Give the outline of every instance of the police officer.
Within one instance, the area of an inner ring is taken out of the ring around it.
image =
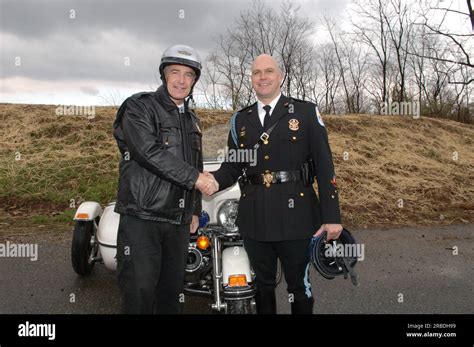
[[[201,72],[201,61],[196,51],[189,46],[175,45],[164,52],[159,69],[163,84],[154,92],[136,94],[126,99],[118,111],[114,126],[114,134],[122,156],[119,167],[119,186],[115,212],[120,214],[117,242],[117,275],[122,298],[122,313],[181,313],[183,304],[183,285],[190,231],[194,233],[198,226],[198,216],[201,212],[201,193],[194,188],[204,191],[214,188],[214,182],[202,173],[201,132],[196,115],[187,107],[189,98]]]
[[[309,245],[312,236],[327,231],[329,239],[337,239],[342,229],[337,190],[333,165],[326,129],[315,104],[286,97],[280,91],[283,75],[277,63],[271,56],[264,54],[257,57],[252,66],[251,74],[252,84],[258,99],[256,103],[237,112],[232,118],[228,143],[229,151],[256,151],[257,164],[253,166],[242,162],[224,162],[219,170],[212,173],[222,190],[229,187],[240,177],[241,195],[239,206],[237,224],[256,277],[257,290],[256,301],[258,313],[276,314],[276,301],[275,297],[277,258],[281,261],[287,284],[292,314],[312,314],[313,300],[309,278]],[[317,180],[319,201],[311,184],[315,175]],[[245,155],[237,155],[233,158],[245,158]]]

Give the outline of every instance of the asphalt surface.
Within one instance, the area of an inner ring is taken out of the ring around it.
[[[325,280],[311,268],[311,280],[315,302],[314,312],[325,314],[393,313],[398,314],[429,314],[474,313],[474,224],[412,228],[386,230],[354,230],[353,234],[365,248],[365,259],[357,264],[356,268],[359,278],[359,287],[353,286],[350,281],[342,278]],[[97,263],[90,277],[83,278],[75,274],[70,263],[70,246],[72,231],[39,229],[25,235],[8,237],[12,243],[38,243],[39,247],[37,262],[26,258],[0,257],[0,314],[114,314],[120,312],[120,299],[114,272]],[[185,314],[210,314],[209,300],[186,296]],[[277,289],[278,313],[290,313],[285,281],[281,282]],[[3,230],[2,235],[8,235],[8,230]],[[4,236],[0,243],[7,242]]]

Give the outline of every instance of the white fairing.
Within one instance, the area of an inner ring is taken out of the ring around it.
[[[99,243],[99,250],[105,265],[108,269],[112,270],[116,270],[116,245],[118,229],[120,219],[120,215],[115,212],[114,213],[115,203],[111,203],[105,208],[100,221],[97,232],[97,239]]]
[[[241,195],[239,185],[235,183],[234,185],[209,197],[203,196],[202,203],[202,210],[208,213],[210,218],[210,224],[217,224],[217,213],[222,203],[229,199],[235,199],[239,200]],[[221,162],[208,162],[204,164],[204,170],[209,172],[215,171],[220,168]]]
[[[99,203],[95,202],[88,201],[86,202],[81,203],[76,212],[74,218],[75,221],[92,221],[97,217],[102,215],[102,209]],[[87,217],[79,217],[79,213],[83,215],[86,213]]]
[[[229,281],[229,275],[245,274],[248,282],[252,282],[251,274],[250,269],[250,264],[247,253],[243,247],[239,246],[229,247],[222,251],[222,271],[223,275],[222,279],[223,285],[227,285]]]
[[[99,243],[99,250],[105,265],[108,269],[116,270],[116,244],[120,215],[114,212],[115,203],[110,204],[102,211],[99,204],[90,202],[85,202],[79,207],[78,212],[84,204],[84,209],[95,211],[90,215],[97,215],[97,206],[101,215],[101,219],[97,231],[97,239]],[[231,187],[210,197],[203,197],[202,202],[202,210],[207,212],[210,217],[210,224],[217,224],[217,212],[221,204],[228,199],[240,199],[240,190],[237,184]],[[240,256],[231,255],[227,256],[226,263],[223,264],[223,270],[227,269],[228,274],[246,274],[248,279],[250,279],[250,270],[248,258],[243,247],[240,252]],[[209,162],[204,164],[204,170],[209,171],[216,171],[220,166],[220,162]],[[224,252],[229,253],[234,249],[232,247],[230,252],[226,252],[227,248]],[[225,284],[229,280],[225,277]],[[223,255],[223,262],[225,257]]]

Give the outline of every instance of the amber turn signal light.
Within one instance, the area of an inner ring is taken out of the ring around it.
[[[197,240],[197,247],[202,250],[204,250],[208,248],[210,244],[209,238],[205,236],[200,236]]]
[[[228,279],[229,279],[229,286],[232,287],[245,286],[249,283],[247,283],[246,275],[244,274],[238,274],[236,275],[230,275]]]
[[[89,215],[86,213],[79,213],[77,214],[76,214],[75,218],[78,219],[89,219]]]

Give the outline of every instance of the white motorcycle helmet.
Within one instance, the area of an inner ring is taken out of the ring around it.
[[[196,75],[196,79],[191,87],[186,104],[191,108],[193,108],[194,102],[192,94],[193,93],[193,89],[199,78],[201,74],[202,65],[200,55],[192,47],[185,45],[175,45],[170,47],[165,50],[162,56],[161,61],[159,68],[160,76],[162,81],[165,86],[166,82],[164,70],[166,66],[175,64],[187,66],[191,68],[195,71]]]
[[[195,83],[197,82],[201,74],[202,65],[200,57],[196,50],[191,47],[184,45],[175,45],[170,47],[165,50],[162,56],[161,61],[159,68],[160,75],[162,80],[165,81],[164,69],[166,66],[176,64],[187,66],[193,69],[196,74],[196,78]]]

